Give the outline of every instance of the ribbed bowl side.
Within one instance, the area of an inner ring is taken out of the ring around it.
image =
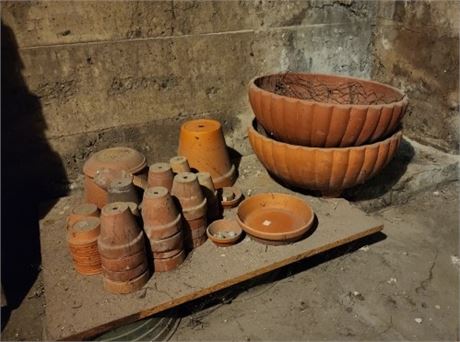
[[[398,148],[402,137],[402,132],[398,131],[387,139],[377,143],[357,147],[339,148],[309,148],[281,143],[263,136],[250,127],[249,132],[250,143],[257,157],[267,170],[288,184],[307,189],[331,193],[339,191],[363,183],[381,171],[391,160]]]
[[[388,104],[374,105],[339,105],[309,101],[278,95],[259,88],[252,81],[249,87],[249,100],[254,113],[257,119],[264,128],[278,140],[295,145],[317,147],[341,147],[356,146],[377,141],[395,131],[404,116],[408,103],[408,98],[405,96],[399,101]]]

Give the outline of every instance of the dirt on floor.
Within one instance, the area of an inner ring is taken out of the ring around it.
[[[459,340],[459,275],[460,263],[458,247],[459,233],[459,182],[445,185],[435,190],[418,194],[405,204],[385,208],[373,214],[381,217],[385,223],[384,233],[327,254],[308,259],[267,276],[246,290],[232,289],[226,299],[204,307],[205,300],[194,303],[191,312],[183,318],[171,340],[321,340]],[[2,340],[40,340],[42,335],[44,308],[41,278],[40,275],[20,306],[7,317],[2,313],[7,322],[2,332]]]

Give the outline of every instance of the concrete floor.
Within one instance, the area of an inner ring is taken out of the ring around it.
[[[418,194],[405,204],[385,208],[373,214],[381,217],[385,223],[384,234],[334,252],[307,260],[262,279],[261,284],[241,292],[235,297],[235,291],[230,291],[232,299],[191,313],[182,320],[172,340],[343,340],[459,340],[459,275],[458,234],[459,218],[458,183],[451,183],[434,190]],[[2,340],[41,340],[44,308],[40,276],[20,307],[13,311],[2,333]]]

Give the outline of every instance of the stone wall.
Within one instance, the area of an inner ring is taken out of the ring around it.
[[[377,26],[373,36],[374,48],[374,60],[372,70],[372,77],[377,80],[395,85],[407,92],[410,99],[410,106],[404,121],[406,134],[420,142],[431,145],[448,152],[458,152],[460,135],[459,118],[459,57],[460,1],[401,1],[399,2],[379,2]]]
[[[248,1],[80,2],[2,2],[2,51],[9,51],[8,60],[3,63],[3,71],[9,73],[2,80],[2,94],[13,100],[5,108],[8,112],[8,144],[21,154],[11,158],[20,164],[24,157],[34,165],[46,165],[54,161],[72,182],[81,170],[82,163],[91,152],[113,145],[134,146],[146,154],[150,162],[164,160],[175,154],[179,125],[186,119],[205,116],[219,118],[224,124],[228,143],[244,154],[249,152],[245,139],[245,130],[251,116],[246,94],[248,81],[258,74],[289,70],[298,70],[345,74],[370,78],[372,68],[371,41],[377,7],[375,2],[337,1]],[[35,140],[41,140],[44,147],[39,150],[33,145]]]

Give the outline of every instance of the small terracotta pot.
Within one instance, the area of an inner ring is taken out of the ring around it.
[[[180,253],[170,258],[156,259],[154,259],[154,271],[157,272],[164,272],[172,270],[179,266],[181,264],[182,264],[185,259],[185,253],[186,252],[182,251]]]
[[[109,203],[120,202],[132,202],[138,204],[139,200],[136,190],[133,183],[133,176],[130,174],[125,174],[125,175],[112,179],[109,184],[107,189],[108,193],[108,199]]]
[[[225,247],[233,245],[239,241],[242,235],[242,229],[235,220],[225,219],[221,219],[223,220],[218,220],[209,225],[206,232],[209,239],[216,245],[221,247]]]
[[[160,186],[165,187],[170,192],[172,185],[174,176],[170,165],[166,163],[156,163],[149,166],[148,182],[148,186],[151,187]]]
[[[103,257],[101,259],[102,264],[105,269],[112,271],[124,271],[135,268],[146,261],[146,255],[144,251],[125,257],[116,259],[111,259]]]
[[[187,158],[183,156],[176,156],[170,159],[170,165],[173,173],[187,172],[191,171]]]
[[[128,244],[138,237],[141,230],[137,225],[135,218],[130,209],[127,203],[121,202],[109,203],[102,209],[101,216],[101,228],[100,241],[105,244],[113,246]]]
[[[197,175],[198,181],[201,187],[202,191],[205,196],[207,200],[207,204],[208,208],[207,212],[208,222],[211,222],[218,219],[222,217],[222,211],[221,204],[218,197],[218,193],[213,184],[211,176],[208,172],[199,172]]]
[[[67,235],[67,241],[72,244],[76,245],[77,244],[83,244],[95,241],[98,237],[100,233],[100,226],[101,222],[98,217],[86,217],[88,218],[81,219],[74,223],[69,229]]]
[[[108,243],[103,242],[103,240],[99,237],[97,241],[98,248],[99,252],[102,257],[107,258],[113,259],[122,258],[138,253],[143,253],[145,256],[145,246],[144,233],[141,231],[135,239],[128,243],[123,244],[115,245]]]
[[[166,239],[158,240],[156,240],[150,239],[150,244],[153,252],[165,252],[170,251],[176,249],[182,249],[183,245],[183,236],[182,232],[178,232],[178,233]]]
[[[129,281],[125,282],[121,282],[113,281],[105,277],[103,279],[104,289],[110,292],[118,294],[125,294],[133,292],[138,290],[142,288],[146,284],[150,277],[150,272],[146,271],[138,277]]]
[[[202,191],[195,174],[188,172],[178,173],[174,178],[171,194],[177,198],[180,203],[184,217],[188,220],[191,220],[206,215],[207,205],[207,201]]]
[[[103,275],[104,277],[109,279],[113,281],[120,281],[118,282],[128,281],[133,279],[139,276],[145,272],[148,268],[147,263],[145,260],[144,262],[137,266],[133,268],[127,270],[121,271],[113,271],[106,269],[102,265]]]
[[[145,157],[134,149],[123,147],[114,147],[97,152],[90,157],[84,164],[83,171],[86,177],[84,182],[85,192],[85,197],[88,202],[96,204],[101,209],[107,202],[108,196],[106,189],[96,184],[94,180],[98,171],[103,169],[116,170],[125,170],[128,174],[139,175],[145,172],[146,166]]]
[[[206,228],[207,226],[207,219],[205,216],[203,217],[192,220],[187,220],[186,222],[186,226],[191,230],[196,230],[202,228]]]
[[[193,239],[186,240],[186,247],[189,249],[194,249],[202,245],[207,241],[207,237],[206,234],[205,234],[200,237]]]
[[[83,266],[79,264],[74,264],[74,267],[77,272],[82,275],[88,276],[100,274],[102,271],[102,269],[100,265],[88,266]]]
[[[221,194],[222,199],[221,203],[224,208],[231,208],[236,207],[243,197],[241,190],[235,187],[226,187],[222,188],[222,196]]]
[[[174,203],[166,187],[149,187],[144,193],[142,209],[142,214],[144,225],[151,227],[168,224],[177,219],[179,212]]]
[[[221,125],[219,121],[207,119],[186,121],[181,127],[179,141],[178,154],[185,156],[188,160],[191,167],[201,172],[209,172],[216,188],[220,188],[224,186],[231,186],[236,179],[236,171],[235,166],[231,164]]]
[[[158,252],[153,252],[153,257],[157,259],[171,258],[171,257],[175,256],[180,253],[183,249],[182,248],[180,249],[176,249],[165,252],[161,252],[157,253]]]
[[[89,217],[99,217],[99,210],[97,206],[95,204],[91,203],[82,203],[84,204],[80,204],[73,208],[67,220],[67,228],[71,227],[74,223],[80,219],[83,219]]]

